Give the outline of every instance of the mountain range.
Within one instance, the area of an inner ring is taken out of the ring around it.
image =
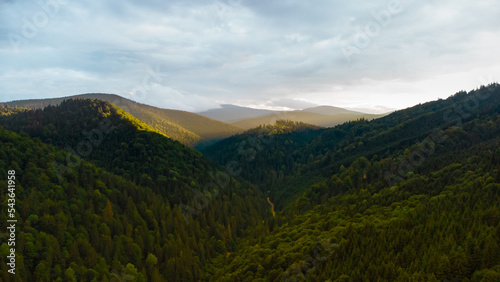
[[[274,124],[276,120],[290,120],[312,124],[325,127],[331,127],[344,122],[361,118],[370,119],[379,118],[386,114],[369,114],[347,110],[342,108],[330,106],[320,106],[308,108],[302,110],[286,111],[275,111],[236,106],[227,104],[218,109],[214,109],[198,113],[200,114],[215,119],[226,122],[245,129],[250,129],[260,125]]]
[[[228,104],[222,104],[220,108],[207,110],[208,111],[199,112],[199,114],[210,118],[222,121],[228,123],[233,123],[241,120],[258,117],[271,114],[275,111],[270,110],[249,108],[250,107],[245,107]]]
[[[165,111],[153,107],[108,101],[110,95],[63,98],[51,101],[19,101],[0,105],[0,172],[14,177],[2,197],[4,212],[0,213],[0,228],[7,230],[9,219],[16,219],[15,247],[1,241],[0,255],[6,258],[15,253],[15,277],[8,272],[12,266],[6,263],[0,264],[0,280],[6,281],[218,281],[500,281],[500,85],[495,83],[467,92],[461,91],[448,98],[421,104],[374,119],[328,106],[297,111],[317,116],[358,115],[329,128],[279,116],[248,130],[238,129],[235,134],[194,149],[169,137],[167,124],[176,127],[181,137],[188,117],[214,127],[218,133],[235,126],[196,114]],[[275,113],[248,110],[240,121],[265,117]],[[137,118],[141,113],[149,122]],[[252,118],[247,113],[263,114]],[[175,113],[178,119],[168,116]]]
[[[203,145],[242,132],[242,129],[236,126],[222,122],[197,114],[189,112],[177,110],[164,109],[138,103],[114,94],[83,94],[59,98],[45,99],[23,100],[14,101],[5,103],[10,106],[26,107],[32,109],[45,107],[49,105],[59,105],[63,100],[74,99],[98,99],[109,102],[122,108],[133,116],[141,120],[152,127],[157,129],[169,137],[191,147]]]
[[[217,141],[260,125],[273,124],[277,120],[281,119],[302,122],[325,127],[331,127],[344,122],[361,118],[374,119],[384,115],[366,114],[331,106],[321,106],[293,111],[276,111],[237,106],[224,103],[220,108],[197,113],[159,108],[152,106],[138,103],[114,94],[82,94],[67,97],[42,99],[22,100],[13,101],[3,103],[12,107],[37,108],[43,108],[50,105],[57,105],[67,99],[98,99],[107,101],[122,108],[133,116],[163,133],[169,137],[191,147],[203,148]]]

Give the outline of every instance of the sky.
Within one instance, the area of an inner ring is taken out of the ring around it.
[[[0,0],[0,101],[61,97],[85,93],[112,93],[143,103],[165,108],[198,112],[227,104],[279,110],[300,109],[317,105],[329,105],[377,113],[409,107],[421,103],[447,97],[461,90],[469,91],[485,84],[500,81],[500,0],[374,0],[370,1],[236,0],[180,0],[118,1],[32,0],[28,1]]]

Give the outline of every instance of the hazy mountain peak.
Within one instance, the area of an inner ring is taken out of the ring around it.
[[[199,114],[213,119],[229,123],[233,123],[244,119],[257,117],[262,116],[273,113],[273,111],[269,110],[261,109],[257,109],[246,107],[239,106],[231,104],[221,104],[221,108],[208,110],[200,113]]]
[[[320,114],[330,115],[343,114],[348,114],[346,113],[355,114],[363,114],[360,112],[353,111],[338,107],[333,106],[323,105],[324,106],[320,106],[308,108],[301,110],[304,112],[310,112]]]

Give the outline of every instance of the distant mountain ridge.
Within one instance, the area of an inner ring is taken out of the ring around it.
[[[370,120],[384,116],[385,115],[367,114],[352,112],[345,110],[345,112],[340,112],[336,114],[323,114],[315,112],[315,109],[307,109],[303,110],[285,112],[278,112],[260,117],[242,120],[232,124],[247,129],[255,127],[264,124],[273,124],[278,119],[292,120],[294,121],[306,123],[324,127],[332,127],[345,122],[364,118]],[[331,109],[322,108],[317,110],[320,112],[326,113]]]
[[[360,114],[362,115],[367,114],[361,112],[349,110],[343,108],[332,106],[319,106],[315,107],[312,107],[301,110],[304,112],[309,112],[319,114],[329,115],[344,114]]]
[[[98,99],[109,102],[120,107],[138,119],[143,121],[148,125],[158,130],[169,137],[191,147],[203,148],[217,141],[256,127],[263,125],[272,125],[278,120],[288,120],[310,124],[323,127],[332,127],[347,121],[362,119],[373,119],[384,116],[386,114],[368,114],[332,106],[320,106],[291,111],[276,111],[264,109],[258,109],[227,104],[222,104],[221,108],[213,109],[198,113],[193,113],[185,111],[165,109],[139,103],[115,94],[91,93],[58,98],[21,100],[3,103],[12,107],[16,106],[30,109],[41,108],[51,105],[57,105],[67,99]]]
[[[218,109],[214,109],[198,113],[201,115],[222,121],[230,123],[234,125],[245,129],[249,129],[263,125],[272,125],[278,120],[291,120],[310,124],[323,127],[332,127],[347,121],[355,120],[363,118],[368,119],[372,119],[384,116],[387,114],[368,114],[360,112],[348,110],[343,108],[331,106],[320,106],[308,108],[302,110],[284,111],[277,111],[251,108],[225,104]]]
[[[118,95],[112,94],[91,93],[58,98],[42,99],[20,100],[3,103],[12,107],[16,106],[33,109],[34,108],[43,108],[52,105],[57,105],[65,100],[72,99],[97,99],[109,102],[122,108],[136,118],[155,128],[169,137],[191,147],[198,146],[202,146],[212,143],[217,140],[222,139],[243,131],[244,130],[234,125],[229,124],[194,113],[178,110],[164,109],[138,103],[129,99],[124,98]]]
[[[36,110],[0,105],[0,170],[9,176],[5,204],[16,211],[0,213],[0,229],[12,229],[9,219],[15,219],[18,242],[16,249],[16,275],[24,281],[318,281],[500,281],[500,85],[495,83],[467,92],[461,91],[447,98],[416,105],[373,120],[360,118],[328,129],[295,121],[278,119],[274,125],[263,125],[224,139],[198,152],[173,140],[116,105],[99,99],[71,99]],[[297,111],[296,115],[335,116],[352,114],[321,106],[317,112]],[[5,263],[0,269],[0,282],[13,280]],[[3,242],[0,252],[5,258],[14,252]]]
[[[260,109],[256,109],[247,107],[238,106],[230,104],[222,104],[220,108],[216,109],[212,109],[199,113],[199,114],[210,118],[229,123],[233,123],[244,119],[253,118],[270,114],[275,112],[271,110]]]

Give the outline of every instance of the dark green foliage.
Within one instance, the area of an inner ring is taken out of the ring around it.
[[[417,106],[370,122],[362,120],[341,125],[331,129],[313,131],[314,137],[301,139],[302,150],[293,155],[294,168],[284,171],[283,176],[277,184],[252,177],[269,169],[273,162],[267,163],[261,160],[266,155],[285,154],[284,144],[296,140],[299,133],[284,134],[288,140],[271,139],[268,146],[257,151],[253,159],[261,161],[249,178],[270,190],[281,200],[290,204],[281,205],[283,210],[265,224],[271,231],[263,236],[246,238],[229,257],[219,256],[207,269],[215,280],[242,281],[260,279],[267,281],[375,281],[455,281],[497,281],[500,277],[500,128],[500,85],[494,84],[468,93],[458,93],[448,99]],[[233,137],[203,151],[211,158],[222,161],[247,140]],[[472,108],[472,101],[478,104]]]
[[[0,172],[16,169],[16,203],[18,224],[16,248],[17,256],[16,273],[25,281],[88,281],[125,280],[133,278],[137,281],[190,281],[202,279],[204,266],[207,261],[219,254],[234,250],[237,238],[253,232],[247,228],[257,224],[268,211],[265,199],[253,186],[232,179],[208,199],[205,206],[192,215],[182,213],[178,204],[194,205],[192,195],[197,195],[218,171],[197,152],[166,137],[108,103],[94,100],[79,100],[62,103],[59,107],[48,107],[42,110],[2,109],[8,116],[2,117],[2,125],[22,133],[18,134],[0,127]],[[88,154],[68,153],[64,148],[77,148],[82,139],[92,143],[92,151]],[[9,281],[6,265],[2,264],[0,275],[4,281]],[[93,139],[87,139],[86,134],[96,128],[102,132],[102,139],[95,130]],[[7,213],[2,211],[0,227],[5,230]],[[7,206],[6,193],[1,193],[2,209]],[[7,246],[3,241],[0,250],[6,256]],[[112,162],[115,156],[121,157],[121,162]],[[4,177],[2,185],[7,185]]]
[[[16,204],[19,223],[18,244],[18,273],[27,281],[118,281],[132,279],[139,281],[449,281],[499,281],[500,275],[500,85],[493,84],[467,93],[461,92],[447,99],[416,106],[373,121],[360,120],[325,129],[289,121],[280,121],[274,126],[262,126],[222,141],[204,150],[204,154],[262,189],[265,194],[243,180],[215,180],[221,171],[196,152],[172,140],[108,103],[94,100],[73,101],[36,111],[0,108],[0,147],[0,171],[15,169],[18,176]],[[75,149],[82,140],[93,141],[91,153],[82,154]],[[180,202],[199,209],[186,222]],[[96,128],[104,132],[101,142],[88,138],[86,133]],[[6,215],[4,211],[0,216],[0,228],[6,229]],[[267,196],[276,207],[276,217],[272,216]],[[3,280],[9,279],[3,263],[0,273]],[[54,163],[69,166],[62,174]],[[1,244],[0,254],[6,257],[7,246]],[[2,207],[6,206],[5,194],[1,194]],[[84,160],[68,153],[68,147]],[[215,191],[210,184],[222,186]]]
[[[497,132],[493,130],[497,114],[500,110],[500,86],[493,84],[470,92],[471,93],[460,92],[447,99],[415,106],[372,121],[362,120],[348,122],[333,128],[313,130],[276,135],[269,138],[258,132],[230,137],[202,151],[204,155],[215,162],[223,164],[232,159],[247,158],[250,151],[251,161],[246,163],[242,175],[270,193],[277,207],[282,208],[301,193],[308,186],[303,183],[311,183],[311,179],[322,178],[329,178],[332,174],[337,173],[342,165],[347,167],[354,161],[362,157],[370,161],[377,161],[383,158],[397,158],[404,155],[406,149],[413,148],[427,140],[432,142],[432,154],[438,154],[449,149],[461,149],[496,136]],[[470,130],[475,134],[468,139],[460,137],[460,130]],[[493,119],[489,122],[477,126],[478,117]],[[397,171],[399,163],[396,159],[393,165]],[[419,153],[413,149],[407,153]],[[252,152],[247,148],[258,148]],[[428,154],[430,149],[421,152]],[[429,164],[429,170],[435,164]],[[294,193],[289,193],[291,187]],[[448,138],[445,142],[442,138]],[[295,187],[295,183],[301,183]]]
[[[379,174],[380,164],[360,159],[327,181],[312,186],[273,222],[266,223],[274,230],[263,237],[248,238],[229,258],[219,256],[208,269],[213,273],[215,280],[243,281],[250,278],[277,281],[298,278],[313,281],[335,280],[343,276],[353,280],[376,280],[401,281],[412,278],[418,280],[458,280],[471,279],[478,282],[480,277],[499,277],[500,273],[500,184],[498,180],[500,172],[500,137],[461,152],[446,163],[441,163],[441,169],[428,173],[416,174],[393,187],[385,188],[384,177],[364,181],[356,172],[364,165],[365,173],[369,175]],[[247,268],[255,264],[255,269]]]
[[[141,122],[119,108],[107,102],[96,100],[80,99],[64,101],[59,106],[50,106],[40,110],[24,110],[10,111],[5,109],[1,111],[11,113],[0,118],[0,124],[11,130],[18,132],[27,132],[30,136],[40,138],[43,142],[48,143],[69,151],[78,156],[93,162],[98,166],[141,185],[150,187],[155,191],[168,196],[174,202],[186,201],[192,196],[191,189],[201,187],[210,180],[207,171],[212,167],[199,153],[182,145],[178,142],[167,138],[158,131]],[[55,169],[64,176],[72,167],[72,163],[67,161],[57,162]]]
[[[314,125],[301,122],[298,122],[290,120],[276,120],[275,125],[261,125],[252,129],[250,129],[241,134],[246,135],[256,134],[263,135],[273,135],[290,133],[295,132],[299,132],[317,129],[321,129],[322,127]]]
[[[246,179],[254,183],[257,183],[265,193],[269,190],[271,198],[277,198],[276,190],[270,189],[285,181],[284,176],[291,175],[294,171],[299,172],[308,164],[308,161],[313,161],[309,157],[316,153],[308,150],[308,144],[316,137],[321,134],[324,130],[316,126],[298,122],[278,120],[275,125],[267,125],[257,127],[246,132],[223,140],[214,145],[207,148],[202,151],[208,158],[220,164],[225,164],[232,161],[236,161],[241,166],[241,176]],[[281,201],[275,201],[280,208],[284,205]],[[278,194],[292,192],[291,191],[279,191]],[[300,186],[304,186],[300,180]]]

